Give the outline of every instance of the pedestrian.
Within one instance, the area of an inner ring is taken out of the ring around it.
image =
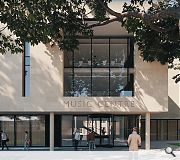
[[[137,153],[138,149],[138,148],[141,144],[141,138],[139,134],[137,133],[137,129],[138,128],[134,127],[132,133],[129,135],[128,140],[128,144],[130,153],[129,156],[130,156],[129,159],[132,160],[138,159],[138,151]]]
[[[75,133],[74,131],[74,150],[77,151],[78,146],[80,139],[80,134],[79,129],[76,129]]]
[[[0,130],[1,134],[2,148],[3,151],[5,146],[8,151],[9,149],[7,145],[7,141],[8,143],[9,139],[6,132],[5,131],[1,131]]]
[[[30,143],[28,131],[25,131],[24,138],[24,150],[29,150],[29,143]]]
[[[89,151],[96,149],[95,148],[95,135],[93,131],[92,131],[88,133],[87,138],[88,143],[89,147]]]

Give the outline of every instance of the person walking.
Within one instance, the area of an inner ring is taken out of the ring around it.
[[[29,150],[29,141],[30,143],[28,131],[25,131],[24,140],[24,150]]]
[[[137,129],[135,126],[133,129],[133,132],[129,135],[128,140],[129,151],[138,151],[138,148],[141,144],[141,138],[139,134],[137,134]]]
[[[80,134],[79,129],[76,129],[75,133],[74,134],[74,150],[77,151],[78,146],[80,139]]]
[[[8,143],[9,139],[5,131],[1,131],[1,137],[2,145],[2,149],[3,151],[5,146],[7,149],[8,151],[9,149],[7,145],[7,141]]]
[[[132,133],[129,135],[128,140],[129,151],[131,151],[129,155],[130,156],[129,159],[132,160],[137,160],[138,158],[138,152],[137,152],[139,148],[138,148],[141,144],[141,138],[139,134],[137,134],[137,129],[138,128],[134,127]]]
[[[95,135],[93,131],[92,131],[88,133],[87,138],[88,143],[89,147],[89,151],[96,149],[95,148]]]

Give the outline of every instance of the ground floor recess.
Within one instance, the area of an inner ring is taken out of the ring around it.
[[[88,131],[95,131],[95,143],[97,147],[116,147],[127,146],[127,140],[128,136],[132,131],[133,126],[138,128],[138,132],[141,136],[143,141],[145,138],[145,132],[149,130],[146,127],[146,122],[142,115],[138,114],[130,115],[101,114],[62,114],[53,114],[54,115],[48,114],[43,114],[39,115],[35,114],[30,114],[26,115],[24,114],[4,115],[0,115],[0,130],[4,130],[8,134],[9,140],[8,145],[16,147],[24,145],[24,132],[28,131],[31,142],[31,146],[40,147],[58,147],[73,147],[73,132],[77,127],[80,131],[80,135],[81,139],[79,144],[82,148],[87,146],[87,137]],[[173,120],[164,119],[158,120],[151,119],[149,127],[150,127],[150,140],[180,140],[180,120],[177,119]]]

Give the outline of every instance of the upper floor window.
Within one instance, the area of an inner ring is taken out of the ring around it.
[[[75,97],[84,96],[133,96],[134,94],[134,49],[133,38],[129,37],[125,38],[107,38],[97,37],[99,38],[83,39],[79,39],[79,49],[72,52],[68,52],[64,53],[64,96],[71,96]]]

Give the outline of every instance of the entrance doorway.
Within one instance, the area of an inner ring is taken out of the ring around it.
[[[112,126],[113,122],[112,124],[112,115],[90,115],[88,121],[88,129],[89,131],[93,131],[95,134],[95,142],[96,146],[106,146],[108,147],[113,146],[113,139],[112,128],[113,130]]]
[[[127,139],[129,135],[132,131],[132,128],[136,126],[136,127],[140,128],[139,123],[140,125],[139,115],[121,115],[101,114],[90,114],[88,115],[63,115],[62,118],[62,146],[71,146],[74,144],[72,143],[73,133],[77,127],[80,131],[81,139],[79,143],[79,146],[87,146],[87,139],[88,131],[93,131],[95,134],[95,142],[96,146],[108,147],[119,146],[117,147],[123,146],[127,146]]]

